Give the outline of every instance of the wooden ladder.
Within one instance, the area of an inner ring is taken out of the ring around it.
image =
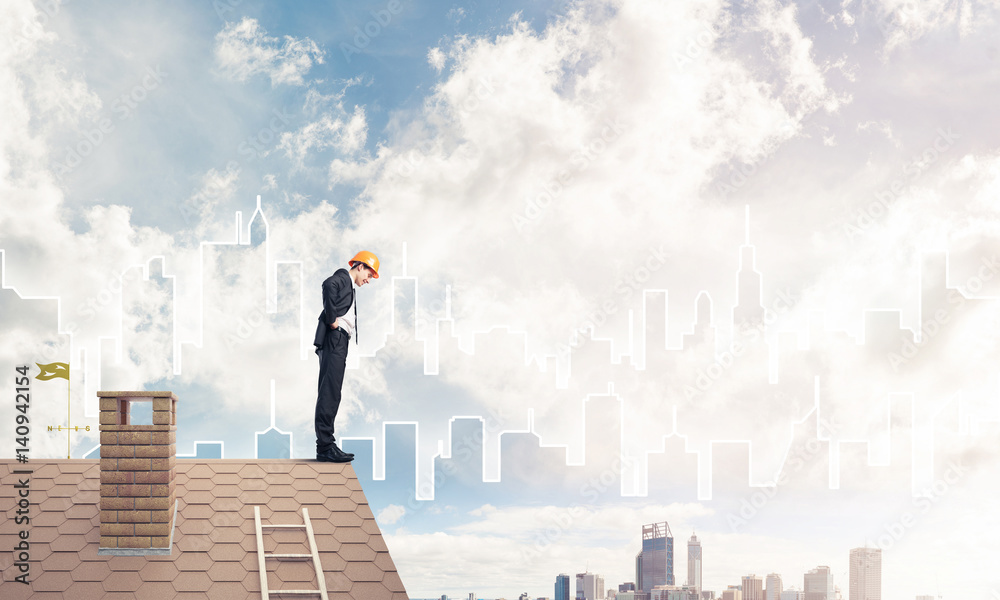
[[[259,506],[254,506],[254,511],[261,593],[263,600],[269,600],[269,595],[318,595],[324,600],[329,600],[325,582],[325,578],[320,561],[317,547],[307,508],[302,507],[303,525],[288,524],[280,525],[262,525]],[[272,590],[268,589],[266,559],[312,560],[316,573],[319,589],[315,590],[296,590],[292,589]],[[304,529],[307,535],[307,539],[310,550],[310,554],[265,554],[263,540],[263,531],[265,529]]]

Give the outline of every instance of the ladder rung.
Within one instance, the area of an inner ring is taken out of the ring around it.
[[[307,595],[317,595],[322,593],[318,590],[268,590],[268,594],[284,594]]]
[[[270,559],[268,558],[281,559],[311,559],[313,554],[275,554],[265,554],[263,558]]]
[[[287,524],[276,524],[270,525],[266,524],[262,524],[262,529],[275,528],[288,528],[305,529],[305,525]]]

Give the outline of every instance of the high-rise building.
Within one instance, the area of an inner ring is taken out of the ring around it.
[[[765,600],[782,600],[781,595],[783,590],[782,585],[782,580],[779,574],[772,573],[767,575],[766,580]]]
[[[673,536],[666,521],[642,526],[642,549],[636,558],[636,583],[640,591],[650,592],[655,585],[674,585],[673,554]]]
[[[556,579],[555,586],[554,600],[570,600],[570,579],[568,574],[559,574]]]
[[[475,593],[470,592],[468,598],[468,600],[476,600],[475,595]]]
[[[694,533],[693,533],[688,543],[688,585],[692,586],[700,591],[702,588],[702,548],[700,542]]]
[[[881,600],[881,548],[855,548],[850,551],[849,590],[849,600]]]
[[[730,586],[722,592],[721,600],[742,600],[742,592],[739,586]]]
[[[605,591],[603,576],[587,572],[576,574],[576,600],[603,600],[603,595]]]
[[[632,582],[627,582],[620,584],[618,590],[619,592],[634,591],[636,590],[635,584]]]
[[[836,600],[836,593],[834,588],[832,572],[828,566],[820,566],[804,574],[804,600]]]
[[[763,587],[763,583],[762,578],[754,574],[753,574],[742,577],[742,600],[764,600]]]

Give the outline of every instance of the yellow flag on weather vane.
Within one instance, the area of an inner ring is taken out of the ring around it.
[[[36,377],[37,380],[46,381],[57,377],[69,380],[69,364],[60,362],[46,364],[36,363],[41,371]]]
[[[35,378],[41,381],[47,381],[56,378],[61,378],[66,379],[68,383],[67,388],[67,459],[71,458],[70,433],[70,428],[71,424],[70,419],[70,400],[69,371],[70,367],[68,363],[56,362],[47,364],[35,363],[40,368],[40,372]]]

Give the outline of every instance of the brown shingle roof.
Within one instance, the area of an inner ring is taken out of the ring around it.
[[[0,461],[0,568],[4,569],[0,595],[5,600],[40,598],[83,600],[125,598],[206,598],[218,599],[258,597],[260,592],[253,507],[259,505],[263,524],[302,524],[302,507],[308,508],[330,599],[399,600],[408,597],[351,465],[298,460],[178,460],[176,467],[178,511],[171,556],[98,556],[100,513],[100,469],[98,460],[33,460],[25,466],[10,460]],[[18,573],[13,564],[18,532],[26,526],[16,525],[16,469],[33,469],[30,479],[30,587],[12,580]],[[311,562],[267,560],[270,589],[316,589],[318,585]],[[264,530],[265,552],[308,553],[304,529]]]

